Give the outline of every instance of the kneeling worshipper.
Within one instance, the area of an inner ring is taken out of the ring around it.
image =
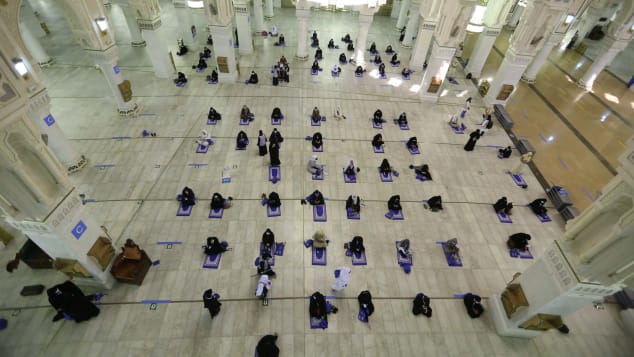
[[[323,140],[322,135],[320,132],[315,132],[317,133],[313,134],[311,141],[312,145],[315,149],[319,149],[321,148],[323,144]]]
[[[322,205],[326,203],[322,194],[319,190],[316,190],[308,196],[306,200],[310,205]]]
[[[523,233],[517,233],[510,236],[509,237],[507,241],[507,246],[512,249],[514,248],[523,251],[528,247],[528,241],[531,240],[531,236],[529,234]]]
[[[254,114],[252,113],[247,105],[243,105],[242,109],[241,107],[240,119],[245,119],[251,121],[255,120],[254,119]]]
[[[83,292],[71,281],[67,281],[61,284],[55,285],[47,290],[48,301],[57,312],[53,319],[53,323],[65,317],[71,318],[77,323],[87,320],[98,315],[100,311],[92,301],[94,299],[94,295],[85,296]]]
[[[426,164],[425,164],[417,166],[411,165],[410,168],[414,168],[414,170],[417,175],[421,175],[423,177],[427,180],[432,180],[432,177],[429,171],[429,166]]]
[[[390,197],[387,203],[389,211],[400,211],[402,208],[400,202],[400,195],[394,195]]]
[[[271,229],[267,228],[263,234],[261,242],[263,245],[265,249],[272,253],[271,250],[272,250],[275,243],[275,236]]]
[[[356,195],[350,195],[346,201],[346,210],[350,211],[352,214],[356,214],[360,213],[360,208],[361,206],[360,201],[360,197]]]
[[[534,213],[538,215],[545,214],[547,213],[547,208],[543,207],[547,201],[546,199],[536,199],[529,204],[529,206]]]
[[[429,318],[432,316],[432,310],[430,306],[430,298],[422,293],[418,293],[415,297],[413,301],[413,307],[412,312],[415,316],[421,314]]]
[[[355,73],[356,75],[360,75],[365,71],[362,66],[357,66],[356,70],[355,68]]]
[[[206,255],[213,255],[220,254],[231,249],[228,248],[220,242],[218,238],[214,236],[215,237],[208,237],[206,243],[206,244],[203,248]]]
[[[407,141],[406,146],[409,150],[413,150],[418,149],[417,137],[412,137]]]
[[[276,107],[275,107],[272,112],[271,117],[273,119],[277,119],[275,120],[282,119],[282,115],[283,116],[281,111],[280,108]]]
[[[213,141],[210,134],[205,130],[203,130],[205,129],[201,130],[201,134],[196,142],[198,144],[202,146],[208,146],[213,144]]]
[[[373,121],[375,124],[379,124],[383,122],[382,113],[383,112],[379,109],[377,109],[374,113],[373,117]]]
[[[352,176],[352,177],[356,176],[356,173],[360,172],[360,168],[356,167],[352,159],[351,158],[348,162],[348,163],[344,169],[344,174],[348,176]]]
[[[187,186],[183,188],[180,198],[181,204],[184,209],[185,209],[190,206],[195,205],[195,195],[192,189]]]
[[[439,210],[443,210],[442,204],[442,200],[441,196],[432,196],[428,201],[423,203],[425,209],[429,209],[433,212],[437,212]]]
[[[277,333],[273,335],[267,335],[262,338],[258,343],[256,349],[257,357],[279,357],[279,352],[280,352],[279,348],[275,344],[278,338]]]
[[[268,198],[267,201],[267,205],[272,208],[280,207],[281,205],[281,201],[279,196],[278,193],[277,193],[273,191],[273,192],[270,193]]]
[[[320,112],[318,108],[319,107],[314,107],[311,117],[311,120],[316,123],[320,121],[321,121],[321,117]]]
[[[236,138],[236,147],[239,149],[245,149],[248,144],[248,138],[245,132],[241,130],[238,134]]]
[[[309,317],[314,318],[327,322],[327,314],[330,312],[335,313],[339,310],[333,306],[329,308],[325,296],[318,291],[311,295],[309,303]],[[326,328],[328,323],[325,323]]]
[[[481,302],[481,297],[477,295],[470,293],[464,294],[463,300],[468,313],[471,318],[476,318],[482,315],[484,309],[480,302]]]
[[[503,197],[496,201],[497,202],[493,205],[496,213],[498,213],[502,212],[508,215],[511,215],[511,211],[513,207],[513,204],[508,202],[506,197]]]
[[[231,207],[232,196],[231,198],[230,196],[225,200],[224,198],[220,193],[216,192],[212,195],[211,204],[210,202],[211,209],[227,209]]]
[[[321,166],[317,163],[318,158],[315,154],[309,160],[307,164],[307,171],[314,175],[319,175],[321,170]]]
[[[390,165],[387,159],[386,158],[382,160],[382,161],[379,168],[381,173],[386,174],[390,173],[394,170],[393,169]]]
[[[409,239],[402,239],[404,240],[399,241],[397,250],[400,256],[405,259],[408,259],[412,254],[409,249],[410,247],[410,243]]]
[[[499,155],[503,158],[508,158],[510,157],[512,153],[512,149],[511,146],[508,146],[505,148],[497,150],[499,151]]]
[[[332,288],[333,291],[340,291],[347,287],[348,285],[351,272],[351,269],[347,267],[341,267],[337,269],[336,269],[334,273],[336,281]]]
[[[398,120],[397,118],[397,123],[400,125],[406,125],[408,123],[406,113],[404,112],[400,114]]]
[[[221,114],[217,112],[215,108],[210,106],[208,114],[208,119],[218,121],[216,120],[221,120]]]
[[[173,80],[175,84],[180,85],[187,83],[188,80],[183,72],[178,72],[178,76],[177,78]]]
[[[359,319],[364,322],[368,322],[368,318],[372,315],[374,311],[374,307],[371,294],[369,291],[366,290],[361,292],[358,296],[359,308],[360,308]]]
[[[382,134],[379,133],[374,136],[372,140],[372,145],[375,147],[380,147],[384,145],[384,142],[382,138]]]
[[[258,76],[255,71],[252,71],[248,82],[252,84],[257,84],[259,82],[258,77]]]

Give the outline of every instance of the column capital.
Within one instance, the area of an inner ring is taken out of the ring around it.
[[[487,8],[483,19],[483,23],[486,27],[497,28],[501,28],[506,21],[507,16],[510,10],[514,3],[513,1],[501,0],[489,0],[487,4]]]
[[[437,22],[435,21],[424,20],[419,26],[420,26],[420,30],[425,31],[435,31],[437,26]]]
[[[152,19],[137,19],[137,24],[140,30],[149,30],[153,31],[156,30],[161,27],[162,23],[161,19],[162,18],[159,17]]]

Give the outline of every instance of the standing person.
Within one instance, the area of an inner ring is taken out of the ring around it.
[[[267,153],[267,149],[266,142],[267,144],[267,139],[265,135],[262,130],[259,130],[258,142],[257,143],[259,150],[259,155],[262,156],[266,155]]]
[[[478,128],[477,130],[472,132],[468,141],[464,146],[464,150],[467,151],[473,151],[474,148],[477,141],[482,135],[481,131]]]
[[[267,335],[261,338],[257,345],[256,352],[258,357],[278,357],[280,352],[279,348],[275,344],[278,338],[277,333],[273,335]]]
[[[274,166],[280,166],[281,164],[279,157],[279,144],[275,142],[271,142],[270,147],[269,145],[269,150],[271,165]]]
[[[334,273],[336,280],[335,284],[332,286],[332,290],[336,291],[340,291],[347,287],[349,282],[351,270],[350,268],[344,266],[344,267],[337,268],[334,272]]]
[[[220,307],[222,304],[218,301],[219,295],[213,293],[212,289],[207,289],[203,294],[203,300],[204,306],[209,312],[212,319],[220,313]]]
[[[278,128],[274,128],[269,137],[270,142],[278,144],[283,142],[284,139],[283,138],[281,134],[277,129]]]

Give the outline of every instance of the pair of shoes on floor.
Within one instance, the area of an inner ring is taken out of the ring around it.
[[[306,205],[307,203],[308,202],[304,199],[301,199],[300,202],[302,205]]]

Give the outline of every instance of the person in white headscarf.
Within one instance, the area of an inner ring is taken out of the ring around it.
[[[199,138],[196,142],[200,145],[203,146],[207,146],[212,144],[213,142],[210,135],[205,129],[201,130],[201,135],[200,133]]]
[[[265,299],[267,296],[268,292],[271,288],[272,287],[272,283],[268,275],[264,274],[262,275],[261,275],[259,279],[258,284],[255,295],[260,298]]]
[[[355,165],[352,159],[348,160],[348,163],[344,169],[344,171],[345,175],[350,176],[356,176],[356,173],[360,171],[361,170],[357,167]]]
[[[343,113],[340,105],[337,105],[334,115],[336,119],[340,120],[341,119],[346,119],[346,117]]]
[[[332,290],[336,291],[340,291],[344,289],[348,285],[350,277],[351,269],[347,267],[340,267],[335,270],[335,275],[336,281],[334,285],[332,286]]]
[[[311,173],[311,174],[318,175],[321,169],[321,166],[317,163],[318,157],[315,155],[313,155],[309,160],[307,164],[307,171]]]

